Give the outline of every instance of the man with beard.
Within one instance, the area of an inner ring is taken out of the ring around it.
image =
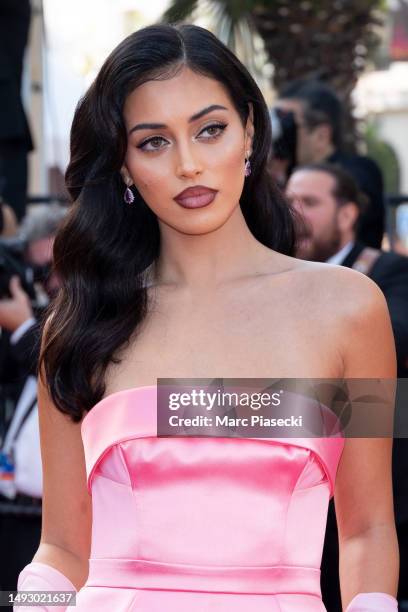
[[[366,204],[365,196],[361,194],[352,176],[340,167],[328,164],[315,164],[297,168],[291,176],[287,185],[287,195],[299,213],[298,242],[296,256],[303,259],[347,266],[368,275],[382,290],[387,301],[396,344],[398,371],[398,378],[408,378],[408,257],[367,247],[355,238],[360,216]],[[393,445],[393,481],[395,517],[400,550],[400,572],[398,600],[404,610],[408,610],[408,440],[395,437]],[[321,584],[324,603],[330,612],[342,612],[338,568],[338,535],[333,500],[330,500],[322,564]]]
[[[385,208],[383,194],[383,181],[381,172],[377,164],[368,157],[349,153],[345,151],[343,139],[344,127],[344,116],[343,105],[334,90],[326,83],[313,79],[298,79],[287,84],[280,92],[275,108],[293,114],[296,126],[296,142],[293,165],[300,166],[307,164],[324,162],[339,165],[352,175],[361,190],[367,197],[367,204],[362,212],[357,233],[357,238],[372,248],[381,248],[382,240],[385,227]]]

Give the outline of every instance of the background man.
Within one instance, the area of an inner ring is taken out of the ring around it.
[[[305,164],[325,162],[334,163],[343,167],[354,177],[361,191],[365,193],[369,200],[367,208],[361,216],[357,237],[367,245],[376,248],[381,248],[385,224],[385,212],[382,175],[376,163],[372,160],[363,156],[344,153],[342,140],[343,124],[343,112],[342,105],[335,92],[327,85],[316,80],[297,80],[288,84],[281,92],[276,107],[282,110],[293,113],[296,125],[296,144],[293,165],[300,166]]]

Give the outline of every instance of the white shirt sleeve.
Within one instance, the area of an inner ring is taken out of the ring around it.
[[[36,323],[36,319],[33,317],[31,317],[25,321],[15,330],[14,331],[10,337],[10,340],[11,344],[16,344],[24,334],[32,325]]]

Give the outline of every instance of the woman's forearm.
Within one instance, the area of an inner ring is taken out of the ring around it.
[[[346,538],[339,537],[339,569],[343,611],[357,594],[361,593],[378,592],[387,593],[395,597],[397,592],[399,572],[399,552],[397,536],[394,524],[387,524],[373,527],[357,535]]]

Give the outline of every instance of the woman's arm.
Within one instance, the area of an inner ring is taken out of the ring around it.
[[[391,470],[392,438],[347,438],[337,473],[334,499],[338,525],[340,558],[339,565],[343,610],[359,593],[383,593],[396,597],[399,569],[399,552],[394,519]],[[357,273],[358,277],[348,277],[351,282],[353,304],[347,313],[342,348],[344,367],[344,378],[389,379],[396,379],[396,362],[395,345],[388,310],[383,294],[369,278]],[[381,603],[379,607],[354,608],[368,610],[383,610]]]
[[[59,584],[70,583],[78,590],[83,586],[88,574],[88,563],[90,552],[92,512],[91,499],[86,486],[86,471],[80,424],[73,423],[68,416],[61,413],[52,402],[47,389],[38,377],[38,399],[43,479],[42,527],[40,545],[33,559],[33,566],[28,565],[20,576],[20,587],[29,590],[35,590],[35,583],[38,582],[38,590],[42,589],[40,581],[49,582],[56,579],[56,591],[60,588]],[[44,566],[52,567],[49,573]],[[59,581],[57,571],[62,574]],[[29,587],[24,587],[24,581]]]

